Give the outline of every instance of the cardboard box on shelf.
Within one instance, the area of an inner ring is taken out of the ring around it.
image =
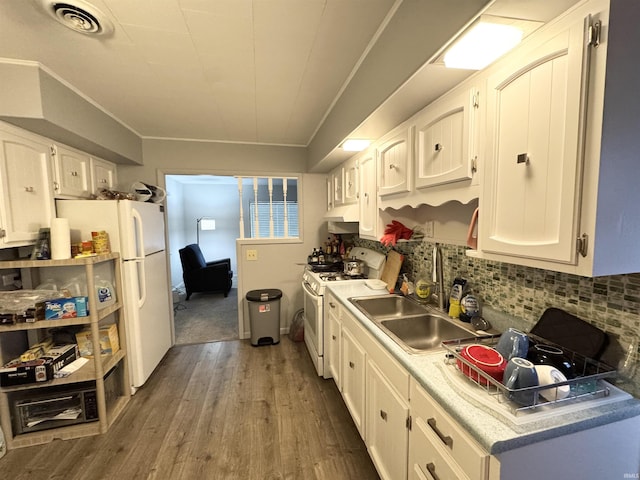
[[[99,329],[99,340],[101,352],[101,355],[112,355],[120,350],[117,324],[111,324]],[[94,353],[91,329],[86,329],[75,334],[81,357],[92,357]]]
[[[53,347],[48,350],[46,354],[38,359],[22,362],[19,358],[12,361],[0,368],[0,386],[11,386],[48,381],[54,378],[55,373],[66,365],[74,361],[79,355],[77,344],[69,344]]]
[[[88,298],[84,296],[79,297],[73,297],[48,300],[36,305],[38,313],[43,310],[44,314],[40,319],[51,320],[67,318],[85,317],[89,315],[88,306]]]

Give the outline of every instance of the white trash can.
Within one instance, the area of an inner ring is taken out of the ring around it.
[[[247,292],[246,297],[248,304],[251,336],[250,334],[251,344],[254,346],[278,344],[280,340],[280,300],[282,296],[281,290],[277,289],[265,289],[263,290],[254,290]]]

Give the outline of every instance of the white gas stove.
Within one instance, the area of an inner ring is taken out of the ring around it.
[[[363,282],[367,279],[379,279],[387,256],[376,251],[360,247],[354,247],[350,253],[350,258],[356,258],[363,261],[365,265],[365,274],[356,276],[347,275],[342,272],[313,271],[312,266],[307,266],[303,274],[302,284],[304,295],[304,336],[306,344],[318,374],[326,378],[331,378],[331,374],[326,365],[327,359],[324,354],[324,348],[327,343],[325,328],[325,313],[324,296],[326,286],[334,282],[353,281]]]

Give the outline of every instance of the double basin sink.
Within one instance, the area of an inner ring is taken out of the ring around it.
[[[353,297],[348,300],[369,319],[382,329],[387,335],[406,351],[410,353],[423,353],[439,347],[443,341],[468,338],[479,335],[470,326],[466,328],[449,318],[446,314],[428,305],[423,305],[414,300],[398,295],[385,295],[383,296]]]

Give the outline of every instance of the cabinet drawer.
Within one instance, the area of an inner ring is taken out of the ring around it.
[[[426,429],[431,442],[437,444],[441,453],[446,453],[465,473],[471,479],[486,479],[489,455],[467,434],[460,427],[418,384],[413,381],[411,383],[410,400],[412,420],[412,428],[421,425]]]
[[[469,476],[460,468],[437,437],[435,439],[430,427],[423,420],[423,418],[419,418],[413,422],[410,441],[409,458],[410,479],[431,479],[436,478],[440,480],[468,480]]]

